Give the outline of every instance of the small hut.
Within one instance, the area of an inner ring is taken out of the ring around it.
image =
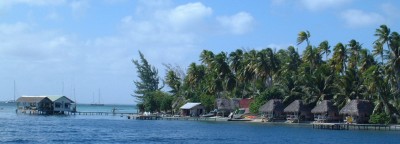
[[[52,101],[48,98],[44,96],[23,96],[19,98],[18,98],[16,102],[17,102],[17,111],[24,113],[35,114],[33,113],[40,114],[48,114],[52,113],[53,109],[52,105]]]
[[[245,111],[243,112],[245,113],[250,113],[249,106],[250,108],[250,105],[253,100],[252,98],[248,98],[246,99],[241,99],[239,102],[239,108]]]
[[[322,101],[314,107],[311,111],[314,115],[314,121],[319,122],[328,122],[341,120],[340,119],[338,112],[338,109],[333,103],[331,100],[324,100]]]
[[[299,100],[295,100],[295,101],[288,105],[284,110],[284,111],[287,115],[287,121],[290,122],[298,122],[301,120],[310,120],[312,117],[311,111],[309,107],[302,102],[304,101]]]
[[[278,99],[272,99],[259,108],[259,113],[260,113],[265,116],[266,121],[273,121],[275,119],[284,119],[284,114],[283,109],[284,111],[284,106],[282,102],[282,100]]]
[[[195,117],[200,116],[200,115],[205,113],[205,109],[203,105],[200,104],[202,103],[186,103],[186,104],[181,107],[180,106],[182,116],[193,116]]]
[[[363,100],[355,99],[357,100],[352,100],[342,108],[339,112],[339,114],[346,116],[346,117],[345,121],[348,123],[367,123],[371,114],[372,114],[373,109],[373,105],[367,100]]]
[[[236,109],[240,108],[240,99],[232,99],[224,98],[220,98],[216,100],[216,103],[218,111],[219,112],[223,113],[221,114],[225,116],[226,116],[230,114],[230,113],[235,111]]]

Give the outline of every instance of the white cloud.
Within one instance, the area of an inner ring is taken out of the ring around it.
[[[342,13],[341,16],[345,21],[348,26],[353,27],[367,26],[375,24],[380,24],[384,22],[385,20],[383,16],[377,13],[371,12],[365,12],[360,10],[352,9],[351,10],[347,10]]]
[[[196,3],[190,3],[183,5],[178,6],[170,11],[168,15],[168,18],[171,24],[178,28],[181,27],[186,27],[187,25],[199,23],[200,22],[205,18],[212,15],[212,9],[209,7],[204,6],[202,3],[198,2]]]
[[[349,3],[353,0],[301,0],[301,2],[307,9],[312,10],[320,10],[328,8],[335,7],[343,5],[347,3]]]
[[[0,51],[0,59],[16,59],[20,61],[31,61],[35,62],[50,61],[57,61],[61,59],[59,58],[70,56],[69,52],[63,50],[71,46],[72,43],[68,37],[64,35],[58,34],[57,32],[47,31],[34,31],[34,27],[28,24],[19,22],[14,24],[0,24],[0,40],[3,43],[0,43],[0,47],[3,47]]]
[[[226,29],[227,29],[233,34],[239,34],[237,35],[243,34],[252,30],[252,26],[254,25],[254,19],[249,13],[245,12],[240,12],[236,14],[231,16],[218,17],[217,19],[220,24]]]
[[[0,63],[6,71],[0,72],[3,75],[9,75],[8,71],[16,72],[15,77],[24,76],[34,78],[38,80],[27,80],[27,82],[40,82],[50,80],[61,81],[66,77],[79,79],[81,84],[86,84],[84,81],[88,83],[85,89],[90,89],[93,83],[99,83],[112,80],[119,83],[124,80],[131,82],[131,78],[136,78],[135,73],[135,69],[130,60],[132,59],[138,59],[138,50],[142,51],[150,63],[158,68],[161,78],[164,75],[162,63],[167,63],[176,64],[184,68],[188,66],[191,62],[197,62],[199,54],[205,47],[201,47],[201,43],[209,36],[219,34],[218,27],[209,27],[210,25],[215,26],[220,23],[213,14],[213,9],[201,3],[189,3],[172,7],[164,1],[140,1],[138,7],[142,7],[142,10],[136,11],[121,18],[119,23],[117,32],[107,36],[84,39],[78,35],[69,33],[65,31],[56,31],[52,30],[47,27],[40,27],[42,23],[35,21],[31,22],[7,23],[0,23]],[[254,19],[249,13],[243,12],[234,15],[224,17],[226,26],[224,34],[241,34],[250,31],[249,25],[253,23]],[[64,6],[77,10],[90,8],[89,1],[68,1]],[[53,19],[62,18],[61,12],[59,13],[49,13],[45,16],[49,19]],[[120,95],[126,94],[129,95],[131,89],[123,90],[116,88]],[[126,84],[130,87],[132,84]]]

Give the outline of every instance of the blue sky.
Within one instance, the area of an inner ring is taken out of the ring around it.
[[[217,53],[222,51],[229,52],[239,48],[250,49],[260,49],[268,47],[279,49],[295,45],[298,32],[306,30],[311,32],[311,44],[316,45],[324,40],[328,40],[332,46],[339,42],[346,43],[352,39],[357,39],[365,48],[370,48],[372,42],[376,39],[373,35],[376,29],[382,24],[386,24],[394,31],[399,31],[400,9],[400,3],[395,0],[262,0],[245,1],[241,0],[222,1],[210,0],[201,1],[179,0],[64,0],[1,0],[0,8],[0,100],[8,100],[13,98],[13,81],[16,81],[17,97],[21,95],[67,95],[81,103],[92,103],[94,94],[97,98],[99,88],[101,92],[101,102],[108,103],[134,104],[135,100],[131,95],[134,89],[133,81],[137,79],[136,70],[130,60],[138,58],[138,50],[142,51],[148,61],[159,69],[160,76],[164,77],[165,69],[162,64],[178,65],[185,70],[191,62],[199,62],[199,55],[203,48]],[[303,49],[305,45],[299,45],[299,50]],[[72,96],[75,87],[75,98]]]

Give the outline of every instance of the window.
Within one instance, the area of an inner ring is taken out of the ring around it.
[[[69,103],[65,103],[64,108],[69,108],[70,103],[69,105]]]
[[[55,104],[55,108],[60,108],[61,107],[61,103],[56,102]]]

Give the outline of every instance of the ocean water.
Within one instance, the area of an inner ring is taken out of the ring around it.
[[[332,144],[345,143],[399,143],[400,139],[400,131],[377,131],[355,130],[327,130],[313,129],[311,126],[294,124],[290,125],[257,123],[233,122],[180,121],[158,120],[129,120],[126,116],[112,115],[105,116],[91,115],[46,116],[38,115],[15,114],[15,105],[4,104],[0,104],[0,143],[78,143],[82,144],[89,143],[226,143],[230,144],[257,143],[287,143],[306,144],[310,143],[317,144],[334,143]],[[85,105],[78,105],[78,111],[110,111],[114,107],[121,110],[136,112],[136,108],[129,106],[117,105],[100,107]]]

